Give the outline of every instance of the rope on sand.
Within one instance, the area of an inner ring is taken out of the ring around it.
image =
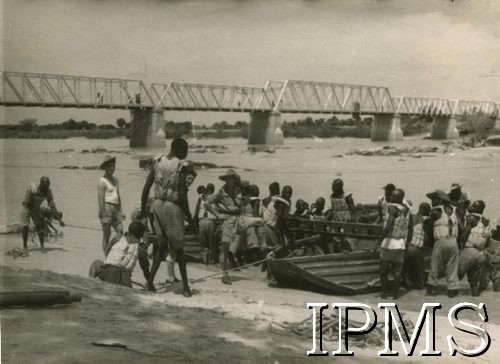
[[[102,229],[101,228],[91,227],[79,225],[69,224],[67,222],[66,226],[69,227],[71,227],[76,228],[89,230],[102,231]]]
[[[228,272],[235,271],[242,269],[244,269],[250,267],[250,266],[259,264],[268,260],[267,256],[266,258],[262,259],[258,261],[254,262],[241,266],[233,268],[227,270],[223,270],[206,276],[201,277],[191,281],[191,283],[194,283],[205,280],[205,279],[215,277]]]
[[[10,256],[11,256],[15,259],[19,258],[23,258],[29,256],[29,253],[26,251],[18,247],[17,247],[5,252],[5,255]]]

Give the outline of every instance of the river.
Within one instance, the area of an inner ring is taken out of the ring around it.
[[[346,191],[352,192],[356,202],[365,203],[374,203],[382,192],[382,186],[390,182],[404,189],[407,197],[416,205],[426,199],[425,194],[437,188],[448,190],[452,182],[460,182],[474,199],[484,199],[487,204],[485,215],[500,219],[500,148],[480,148],[443,154],[435,154],[418,158],[394,156],[368,156],[344,155],[351,150],[383,147],[389,143],[374,143],[366,139],[334,138],[329,139],[285,139],[285,145],[274,153],[249,153],[244,139],[201,139],[196,141],[197,145],[223,145],[228,148],[226,153],[190,153],[189,159],[200,162],[209,162],[224,166],[235,166],[242,177],[259,186],[262,197],[267,194],[267,185],[275,180],[294,189],[292,200],[300,198],[312,203],[319,196],[328,197],[332,180],[338,176],[344,179]],[[127,216],[140,202],[140,197],[146,173],[139,168],[139,159],[166,152],[164,149],[129,149],[127,139],[97,140],[75,138],[63,140],[49,140],[7,139],[1,141],[2,178],[0,182],[0,206],[5,206],[0,211],[0,225],[18,220],[20,202],[30,182],[39,180],[42,175],[49,176],[58,208],[64,212],[66,221],[74,224],[98,226],[96,186],[102,170],[59,169],[65,165],[87,166],[98,165],[107,153],[81,153],[85,149],[91,149],[100,146],[114,152],[117,159],[116,175],[119,179],[124,208]],[[192,208],[197,198],[195,190],[198,185],[212,182],[217,186],[222,185],[218,177],[224,169],[201,170],[190,194]],[[398,146],[437,145],[441,142],[412,137],[393,144]],[[74,151],[57,152],[69,149]]]

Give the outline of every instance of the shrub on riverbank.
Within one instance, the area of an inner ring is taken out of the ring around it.
[[[310,138],[317,137],[321,138],[338,137],[346,137],[365,138],[370,137],[370,128],[371,119],[368,119],[357,121],[351,118],[347,119],[339,119],[334,116],[328,119],[323,118],[315,119],[308,117],[290,122],[284,121],[281,128],[285,137],[306,138]]]
[[[495,125],[495,117],[491,115],[480,112],[473,114],[465,114],[458,120],[459,122],[458,129],[461,135],[472,135],[478,140],[484,139],[490,135],[494,131]]]

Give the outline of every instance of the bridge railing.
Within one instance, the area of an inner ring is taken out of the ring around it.
[[[455,108],[454,113],[458,115],[469,114],[474,114],[480,112],[490,114],[494,114],[498,115],[498,111],[500,110],[500,105],[493,102],[487,101],[480,101],[462,100],[458,100]]]
[[[372,114],[447,115],[460,115],[481,112],[498,115],[500,103],[485,101],[455,100],[423,97],[391,97],[388,87],[325,82],[287,80],[267,82],[264,88],[207,84],[172,82],[146,84],[140,80],[34,73],[27,73],[3,71],[1,75],[0,105],[16,106],[69,107],[85,108],[128,109],[145,107],[171,110],[220,111],[241,112],[264,111],[276,111],[285,113]]]
[[[447,99],[423,97],[415,97],[403,96],[401,97],[394,97],[393,102],[396,107],[396,112],[400,114],[419,115],[452,115],[454,112],[456,102]]]
[[[204,84],[169,82],[167,83],[151,83],[149,90],[155,107],[167,110],[184,110],[207,111],[219,111],[250,112],[258,109],[257,102],[263,90],[257,87],[250,87]],[[269,109],[270,105],[263,104],[263,107]]]
[[[46,106],[69,107],[119,108],[123,109],[154,105],[148,89],[141,80],[136,80],[80,76],[11,72],[4,71],[1,75],[2,91],[1,99],[4,104],[24,106]]]
[[[362,113],[395,113],[395,108],[388,88],[386,87],[346,84],[324,82],[302,81],[287,80],[283,81],[270,81],[266,84],[261,97],[261,101],[272,105],[273,110],[285,113],[302,113],[308,111],[314,113],[343,114]]]
[[[393,104],[396,105],[396,112],[400,114],[419,115],[428,115],[435,116],[439,115],[448,116],[454,115],[457,116],[465,114],[473,114],[481,112],[483,113],[490,114],[498,113],[499,105],[493,102],[485,101],[455,100],[451,100],[439,98],[415,97],[404,96],[402,97],[393,97]]]

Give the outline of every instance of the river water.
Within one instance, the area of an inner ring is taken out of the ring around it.
[[[389,143],[374,143],[367,139],[333,138],[329,139],[285,139],[285,145],[274,153],[251,153],[247,151],[246,139],[202,139],[195,142],[199,145],[223,145],[228,148],[226,153],[191,153],[188,158],[195,161],[235,166],[242,177],[259,186],[262,197],[267,194],[267,185],[274,181],[293,186],[294,191],[292,201],[301,198],[310,203],[320,196],[328,197],[332,180],[340,176],[344,179],[346,191],[352,192],[356,203],[374,203],[382,192],[382,187],[389,181],[404,189],[408,198],[416,205],[426,199],[425,194],[437,188],[448,190],[452,182],[460,182],[474,199],[484,199],[487,204],[486,216],[500,219],[500,148],[480,148],[418,158],[394,156],[389,157],[342,155],[353,149],[379,148]],[[0,141],[1,164],[0,193],[0,225],[18,220],[21,200],[30,182],[39,180],[42,175],[49,176],[58,208],[64,212],[66,223],[98,227],[96,189],[98,179],[102,174],[101,170],[59,169],[66,165],[86,166],[97,165],[103,160],[105,153],[80,153],[85,149],[90,149],[100,146],[116,153],[117,161],[116,175],[119,179],[125,214],[129,216],[132,209],[140,203],[140,197],[146,173],[139,168],[139,158],[164,153],[166,149],[129,149],[127,139],[93,140],[76,138],[63,140],[46,140],[8,139]],[[217,177],[223,173],[224,169],[201,170],[190,194],[192,210],[196,199],[195,189],[198,185],[212,182],[218,187],[222,183]],[[398,146],[436,145],[441,142],[412,137],[394,144]],[[75,150],[61,153],[56,151],[65,149]]]

